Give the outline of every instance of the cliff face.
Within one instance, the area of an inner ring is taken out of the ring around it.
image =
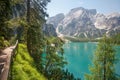
[[[53,28],[54,26],[55,30],[58,25],[64,18],[65,17],[63,13],[58,14],[56,16],[52,17],[51,17],[47,20],[47,24],[53,24]]]
[[[57,36],[56,30],[55,29],[52,24],[44,24],[43,29],[44,30],[42,30],[45,35],[48,36]]]
[[[64,18],[65,19],[61,19],[61,22],[59,18],[59,22],[55,23],[57,24],[54,24],[58,17],[57,15],[53,17],[50,18],[48,22],[49,23],[51,23],[55,26],[53,27],[58,27],[56,28],[58,32],[64,35],[77,37],[86,38],[97,38],[103,36],[103,34],[105,34],[109,36],[116,34],[120,32],[120,14],[118,13],[114,13],[107,15],[102,14],[98,13],[97,12],[95,9],[85,9],[81,7],[77,7],[79,8],[75,8],[70,11]]]

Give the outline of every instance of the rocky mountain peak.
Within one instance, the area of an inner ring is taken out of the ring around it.
[[[74,8],[69,11],[71,12],[75,12],[81,10],[86,10],[82,7],[76,7],[78,8]]]
[[[107,14],[106,17],[108,18],[119,17],[120,17],[120,13],[116,12],[112,12],[114,13]]]
[[[78,16],[76,15],[81,16],[83,14],[88,14],[89,15],[90,14],[95,15],[97,13],[96,9],[86,9],[82,7],[76,7],[78,8],[71,9],[69,13],[66,15],[74,16]]]
[[[63,15],[65,14],[62,13],[58,14],[54,16],[49,18],[46,23],[48,24],[52,24],[55,29],[57,26],[60,22],[61,21],[63,20],[65,16]]]
[[[69,13],[63,17],[59,18],[61,17],[58,15],[55,16],[49,19],[49,23],[55,23],[53,24],[57,30],[56,31],[64,35],[76,37],[85,38],[96,38],[100,37],[104,34],[111,36],[109,35],[113,34],[111,35],[116,34],[119,32],[120,32],[120,13],[113,13],[108,15],[100,14],[102,13],[97,13],[96,9],[87,9],[80,7],[72,9],[71,9]]]
[[[89,11],[88,9],[89,13],[95,15],[97,13],[96,9],[89,9]]]

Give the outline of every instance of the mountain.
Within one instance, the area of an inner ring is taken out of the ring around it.
[[[63,14],[59,14],[55,16],[50,18],[49,20],[48,18],[48,23],[49,23],[53,24],[56,29],[57,33],[64,34],[62,35],[75,37],[86,38],[97,38],[102,37],[105,33],[107,36],[111,36],[116,34],[120,32],[120,13],[114,13],[107,15],[102,14],[98,13],[97,13],[96,9],[87,9],[80,7],[72,9],[71,9],[69,13],[67,15],[63,16]]]
[[[55,29],[52,24],[44,24],[42,29],[43,33],[47,36],[57,36],[56,30]]]
[[[64,19],[64,14],[62,13],[58,14],[56,16],[52,17],[49,18],[46,23],[49,24],[53,24],[54,28],[56,28],[60,22]]]

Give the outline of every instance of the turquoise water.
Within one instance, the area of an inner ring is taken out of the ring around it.
[[[89,70],[89,65],[91,65],[92,60],[92,56],[97,46],[97,43],[91,42],[72,42],[68,43],[65,43],[63,47],[64,51],[64,55],[65,59],[68,63],[65,68],[66,68],[70,71],[69,72],[73,73],[75,77],[83,78],[81,79],[84,80],[84,74],[86,73],[90,73]],[[119,71],[120,63],[120,62],[116,64],[116,70],[117,68],[116,72],[120,74],[120,69]],[[118,46],[116,47],[117,53],[120,53],[120,46]]]

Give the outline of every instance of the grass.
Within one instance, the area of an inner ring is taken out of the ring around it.
[[[18,51],[14,59],[14,61],[12,67],[12,75],[11,73],[12,77],[11,76],[12,80],[46,80],[46,79],[42,74],[38,72],[35,66],[34,61],[30,55],[29,54],[27,50],[27,49],[26,45],[22,44],[19,44]]]

